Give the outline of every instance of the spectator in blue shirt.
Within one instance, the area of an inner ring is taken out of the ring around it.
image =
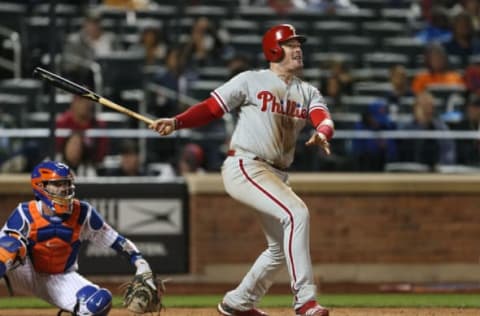
[[[428,21],[425,27],[415,34],[415,38],[421,42],[425,44],[429,43],[434,42],[444,43],[450,40],[452,36],[448,15],[445,8],[438,6],[432,9],[430,21]]]
[[[461,66],[464,67],[468,65],[470,55],[471,56],[480,53],[480,42],[478,38],[475,34],[472,16],[466,12],[461,12],[454,17],[452,26],[453,30],[453,36],[448,42],[444,43],[444,46],[448,55],[453,55],[459,57],[461,62]]]
[[[383,171],[385,164],[396,160],[397,154],[397,150],[395,140],[375,137],[376,138],[357,138],[353,140],[352,146],[354,162],[356,171]],[[367,110],[362,116],[362,120],[355,125],[355,130],[360,131],[383,131],[396,129],[396,124],[390,118],[388,114],[388,108],[386,104],[383,100],[379,100],[372,103]]]

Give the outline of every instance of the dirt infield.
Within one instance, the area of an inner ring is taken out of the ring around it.
[[[331,311],[331,316],[460,316],[469,316],[480,315],[480,309],[437,308],[333,308]],[[161,313],[162,316],[219,316],[214,308],[169,308]],[[10,309],[6,310],[0,310],[0,316],[55,316],[58,310],[52,309]],[[272,316],[293,316],[292,310],[283,308],[280,309],[272,308],[264,310]],[[131,316],[132,314],[123,309],[113,309],[109,316]]]

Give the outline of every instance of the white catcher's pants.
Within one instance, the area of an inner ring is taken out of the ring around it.
[[[288,173],[275,169],[264,162],[236,156],[226,158],[222,168],[222,175],[226,190],[232,197],[260,212],[262,226],[269,246],[257,259],[238,287],[225,295],[224,302],[235,309],[246,310],[253,308],[266,293],[273,283],[276,272],[286,263],[291,282],[291,288],[294,295],[294,309],[298,308],[308,301],[316,299],[316,287],[314,283],[310,253],[309,228],[309,212],[303,201],[296,195],[288,184]]]
[[[76,272],[70,272],[62,274],[49,274],[39,273],[35,271],[30,260],[27,257],[25,264],[20,266],[15,269],[8,272],[7,275],[11,283],[14,293],[21,293],[35,296],[46,301],[51,304],[65,310],[72,312],[77,300],[76,295],[77,291],[87,285],[96,286]]]

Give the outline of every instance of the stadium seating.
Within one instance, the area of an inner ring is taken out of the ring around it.
[[[41,104],[40,99],[41,101],[42,89],[43,85],[41,81],[34,79],[22,79],[19,78],[15,79],[10,79],[4,80],[0,82],[0,93],[9,93],[14,94],[25,97],[26,103],[21,107],[28,111],[34,111],[40,108]]]
[[[206,17],[214,21],[218,21],[226,17],[228,12],[227,8],[222,6],[206,5],[193,5],[191,6],[187,6],[184,11],[184,14],[188,17],[198,18],[199,17]]]
[[[237,54],[243,54],[251,58],[253,68],[266,66],[260,43],[265,29],[279,23],[290,23],[296,26],[298,33],[306,35],[308,39],[303,48],[305,70],[301,76],[317,87],[331,75],[328,67],[332,61],[339,60],[348,68],[353,79],[351,94],[342,97],[341,102],[348,112],[333,115],[338,129],[352,129],[370,103],[383,97],[393,90],[389,81],[389,68],[400,63],[406,67],[409,79],[424,66],[424,44],[415,40],[413,34],[416,21],[412,21],[410,6],[414,0],[396,1],[368,0],[351,0],[359,9],[338,10],[333,14],[320,11],[294,9],[285,14],[267,6],[239,5],[243,1],[211,0],[181,3],[177,0],[155,1],[155,7],[130,11],[98,4],[103,28],[117,35],[121,42],[122,50],[97,58],[103,87],[102,94],[114,100],[128,104],[135,110],[143,110],[141,97],[130,101],[123,97],[131,90],[145,97],[148,93],[145,86],[165,65],[150,65],[145,68],[143,56],[126,50],[133,45],[139,43],[140,33],[146,23],[154,20],[165,35],[168,44],[184,44],[189,37],[195,19],[202,16],[209,17],[225,33],[226,45],[230,51],[228,58]],[[35,66],[48,64],[51,33],[49,4],[17,4],[11,3],[0,3],[0,16],[2,26],[19,32],[23,50],[22,76],[28,79]],[[5,80],[0,82],[1,107],[3,111],[12,111],[19,125],[48,127],[50,111],[44,87],[25,82],[21,85]],[[189,78],[188,97],[198,100],[208,97],[209,93],[229,77],[229,70],[226,66],[227,58],[222,58],[218,63],[195,69],[195,77]],[[59,1],[56,10],[56,35],[55,54],[60,55],[66,35],[80,30],[86,5],[72,1],[65,2]],[[433,86],[428,89],[436,98],[436,109],[440,114],[446,111],[461,111],[466,97],[465,88]],[[400,99],[395,120],[406,120],[411,118],[413,97]],[[101,109],[112,127],[133,126],[119,118],[110,111]],[[55,110],[60,112],[68,108],[71,101],[56,99]],[[449,56],[451,68],[462,71],[462,66],[458,58]],[[336,145],[346,149],[349,141],[343,140]],[[478,56],[471,58],[471,62],[478,62]],[[390,166],[388,171],[395,171],[396,166]],[[11,51],[6,56],[11,58]]]
[[[260,23],[257,21],[252,21],[237,19],[225,19],[220,22],[220,26],[224,29],[231,35],[254,34],[260,35]]]
[[[390,68],[395,65],[405,65],[409,63],[409,57],[404,54],[387,52],[379,51],[375,51],[363,54],[362,59],[362,64],[364,67],[381,68]]]
[[[387,82],[367,81],[361,81],[353,84],[353,90],[355,95],[370,96],[375,96],[382,97],[393,90],[391,83]]]
[[[0,3],[0,13],[1,27],[20,32],[22,28],[22,20],[26,17],[27,13],[27,8],[25,4],[17,3]]]
[[[388,21],[384,21],[380,20],[381,21],[369,21],[361,23],[361,31],[364,36],[368,36],[374,38],[376,43],[381,44],[383,38],[389,38],[407,35],[407,31],[404,23]]]
[[[198,100],[202,100],[209,97],[210,96],[210,92],[214,90],[216,88],[223,83],[222,81],[210,80],[195,80],[190,87],[190,93],[192,97],[198,99]]]
[[[118,99],[119,94],[122,90],[133,89],[142,89],[144,76],[143,78],[142,66],[144,62],[144,58],[143,55],[130,51],[115,51],[106,56],[101,56],[97,58],[97,62],[100,64],[101,68],[104,90],[105,95]]]
[[[19,127],[26,127],[26,113],[29,111],[25,108],[28,103],[28,96],[16,93],[0,93],[0,113],[5,113],[11,115],[13,119],[14,126]]]

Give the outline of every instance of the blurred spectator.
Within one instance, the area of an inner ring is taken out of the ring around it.
[[[412,138],[410,139],[404,139],[399,142],[399,160],[406,162],[415,162],[427,165],[432,169],[438,165],[447,165],[456,163],[456,152],[455,143],[452,139],[440,138]],[[416,97],[415,103],[413,107],[413,120],[405,124],[402,129],[421,132],[424,131],[445,131],[449,130],[448,126],[435,115],[434,106],[434,98],[432,94],[428,92],[421,92]]]
[[[140,36],[140,41],[137,45],[133,45],[130,49],[131,50],[139,52],[145,56],[145,65],[154,65],[163,63],[167,54],[167,44],[163,35],[162,32],[161,26],[156,24],[150,23],[142,28]]]
[[[191,68],[195,69],[199,67],[217,65],[223,65],[225,61],[229,56],[228,47],[226,44],[228,35],[224,29],[218,29],[208,17],[199,17],[193,24],[190,33],[185,41],[185,45],[183,49],[182,56],[183,61],[187,68]]]
[[[82,27],[80,31],[69,35],[63,48],[62,65],[63,72],[68,76],[74,77],[90,86],[94,86],[93,76],[90,70],[91,65],[99,55],[106,55],[118,47],[114,35],[103,31],[101,24],[101,17],[99,13],[95,11],[90,11],[84,19]]]
[[[415,94],[419,93],[427,89],[430,84],[441,84],[464,85],[464,81],[460,73],[449,69],[449,67],[447,55],[443,47],[437,43],[433,43],[428,45],[425,51],[424,57],[424,61],[426,68],[426,70],[419,72],[414,76],[412,84],[412,89]]]
[[[228,72],[228,77],[229,79],[242,72],[251,69],[251,62],[250,58],[245,55],[240,54],[236,54],[232,58],[228,60],[227,64]]]
[[[240,0],[240,6],[260,6],[265,7],[267,6],[271,8],[279,14],[285,14],[289,11],[297,6],[304,6],[304,1],[300,0]]]
[[[104,175],[107,176],[147,176],[152,174],[147,172],[141,159],[139,152],[138,146],[135,141],[127,140],[122,143],[121,147],[120,156],[120,164],[118,168],[111,169],[107,169]]]
[[[63,149],[61,153],[56,159],[65,163],[70,166],[77,176],[96,176],[96,171],[92,164],[91,158],[89,155],[88,148],[84,142],[85,137],[81,131],[74,132],[65,140]]]
[[[428,22],[431,21],[432,13],[431,13],[434,0],[421,0],[419,1],[414,1],[414,4],[419,4],[421,7],[421,17],[422,17],[424,21]]]
[[[19,149],[17,149],[12,153],[4,160],[0,161],[0,173],[26,173],[31,172],[32,168],[46,158],[47,158],[47,154],[45,151],[46,148],[42,147],[37,141],[32,140],[28,140],[23,143]]]
[[[349,94],[352,92],[352,85],[353,79],[349,69],[344,61],[340,60],[337,59],[332,61],[329,68],[331,77],[337,77],[344,91]]]
[[[480,97],[476,95],[472,95],[470,99],[469,99],[465,108],[465,112],[464,119],[457,123],[451,125],[452,130],[480,132]],[[476,166],[480,166],[480,143],[479,139],[456,139],[457,159],[457,163],[465,165]]]
[[[417,19],[419,22],[430,23],[430,25],[435,13],[434,11],[438,8],[442,9],[448,13],[452,8],[459,0],[417,0],[415,1],[411,1],[410,15],[413,15],[413,19]]]
[[[468,64],[470,56],[480,53],[480,44],[479,40],[475,35],[472,16],[466,12],[461,12],[455,16],[453,20],[453,37],[449,41],[444,44],[447,54],[456,56],[460,58],[462,68]]]
[[[149,105],[151,113],[159,117],[170,116],[176,113],[184,107],[178,99],[180,95],[186,95],[189,87],[189,82],[195,78],[195,74],[185,72],[185,66],[181,59],[181,49],[174,47],[169,49],[165,61],[165,67],[159,72],[153,75],[152,81],[162,87],[170,90],[170,94],[160,90],[155,92],[155,99]]]
[[[470,92],[480,96],[480,60],[476,62],[469,65],[465,70],[465,71],[464,75],[467,88]]]
[[[350,95],[352,92],[352,87],[353,79],[351,75],[349,70],[346,65],[342,60],[335,59],[330,62],[328,66],[328,76],[321,79],[321,86],[320,90],[323,96],[326,98],[327,102],[330,106],[330,112],[345,112],[346,110],[341,102],[342,96],[346,95]]]
[[[335,14],[337,10],[341,10],[358,11],[358,7],[350,0],[258,0],[254,1],[241,1],[243,5],[247,5],[268,6],[280,14],[286,14],[290,11],[294,9],[314,11],[321,12],[328,14]]]
[[[160,86],[150,89],[148,96],[148,112],[157,117],[171,116],[189,106],[184,103],[181,97],[186,95],[191,82],[196,78],[196,74],[190,71],[186,72],[184,64],[181,57],[182,50],[177,47],[171,47],[167,54],[165,62],[165,67],[159,72],[153,75],[152,82]],[[168,163],[173,157],[176,150],[177,142],[174,138],[167,139],[151,138],[147,140],[149,150],[147,154],[147,163],[163,161]],[[171,153],[169,156],[164,153]]]
[[[14,150],[14,143],[17,143],[10,137],[0,137],[0,162],[2,162],[10,157],[10,156]],[[5,112],[2,110],[0,110],[0,128],[16,128],[15,118],[10,114]]]
[[[35,139],[11,137],[2,135],[0,138],[0,173],[28,173],[40,162],[47,156],[48,146],[42,146],[40,141]],[[11,129],[18,128],[18,126],[14,116],[1,109],[0,112],[0,128]],[[49,141],[45,141],[45,145],[47,145]]]
[[[402,98],[409,98],[414,96],[411,89],[411,85],[408,78],[407,72],[404,66],[399,64],[392,66],[389,70],[389,80],[392,86],[392,90],[386,93],[385,98],[387,101],[389,108],[389,112],[393,114],[397,112],[400,108],[402,104]]]
[[[434,42],[438,42],[443,43],[451,40],[452,34],[450,26],[448,13],[445,7],[438,5],[434,6],[430,13],[430,17],[427,18],[425,26],[415,34],[415,38],[422,43],[426,44]]]
[[[183,176],[188,173],[198,173],[204,172],[203,166],[205,158],[205,154],[203,150],[199,145],[192,143],[187,143],[183,148],[181,152],[179,161],[178,162],[177,171],[180,176]]]
[[[300,1],[292,0],[267,0],[265,3],[279,14],[282,15],[289,13],[288,12],[296,7],[296,3],[294,2],[298,2]]]
[[[133,10],[143,9],[148,7],[151,1],[149,0],[104,0],[103,3],[105,5],[124,9]]]
[[[397,149],[395,140],[382,138],[355,138],[352,143],[352,153],[355,171],[383,171],[386,163],[396,161],[397,157]],[[389,117],[387,105],[382,101],[376,101],[370,105],[365,113],[362,114],[362,121],[355,124],[355,130],[360,131],[377,131],[396,130],[396,125]]]
[[[359,8],[350,0],[293,0],[297,3],[300,2],[304,2],[304,9],[309,10],[319,11],[328,14],[335,14],[339,10],[357,12]],[[295,6],[300,7],[298,4]]]
[[[480,31],[480,1],[476,0],[461,0],[456,4],[455,4],[451,11],[453,15],[455,15],[461,12],[467,12],[471,15],[473,27],[475,31],[476,32]]]
[[[70,129],[73,131],[85,131],[89,129],[106,128],[106,123],[95,118],[94,103],[87,99],[74,95],[69,109],[59,115],[56,121],[56,128]],[[83,143],[86,147],[86,155],[91,158],[93,164],[97,164],[102,162],[109,149],[108,137],[89,138],[91,137],[83,136]],[[57,152],[61,152],[65,145],[66,138],[62,137],[58,137],[56,140],[56,144]]]
[[[325,78],[321,87],[321,91],[323,96],[325,97],[326,101],[330,106],[330,110],[333,112],[344,112],[348,111],[342,103],[342,95],[344,95],[342,88],[342,85],[338,77],[332,76],[328,76],[330,77]]]

